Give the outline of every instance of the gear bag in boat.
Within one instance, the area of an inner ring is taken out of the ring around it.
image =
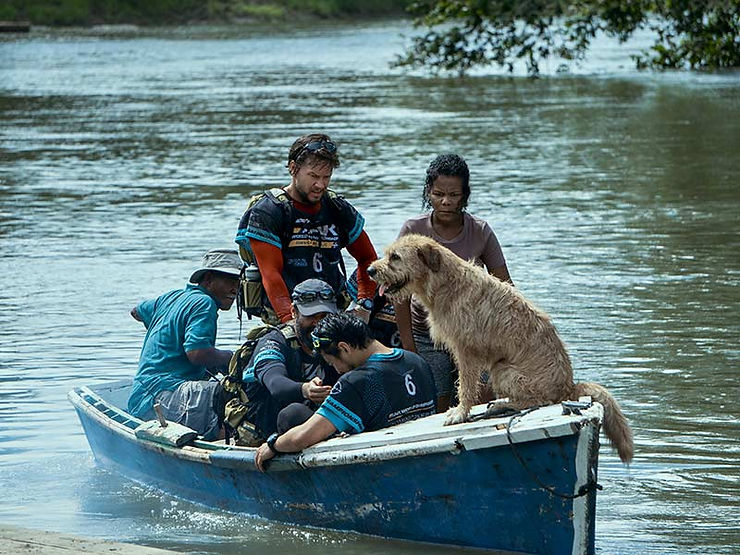
[[[249,398],[244,390],[243,373],[249,362],[259,340],[271,331],[276,330],[281,332],[291,348],[299,348],[299,342],[293,326],[283,324],[279,326],[265,325],[256,327],[247,332],[246,341],[232,354],[227,373],[220,382],[227,400],[224,406],[224,424],[226,429],[227,437],[233,436],[237,445],[248,446],[259,446],[267,439],[258,435],[255,425],[247,420],[247,411],[249,404]]]

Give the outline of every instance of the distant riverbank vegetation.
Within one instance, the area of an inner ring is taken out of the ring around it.
[[[235,22],[248,20],[271,21],[296,16],[328,18],[389,16],[403,14],[412,0],[144,0],[1,0],[0,5],[0,20],[11,21],[28,21],[33,25],[66,26],[82,26],[98,24],[128,24],[157,25],[180,24],[196,22]]]
[[[426,28],[414,37],[413,42],[395,62],[397,66],[422,67],[435,71],[464,74],[474,67],[495,65],[513,72],[515,63],[524,63],[529,75],[538,76],[540,63],[550,59],[559,59],[558,71],[568,71],[570,65],[582,61],[597,35],[617,38],[621,44],[639,32],[653,38],[653,44],[632,57],[637,68],[711,70],[740,67],[740,0],[0,0],[0,21],[27,21],[32,25],[79,26],[102,24],[175,25],[202,23],[274,22],[315,18],[361,18],[412,14],[416,28]]]

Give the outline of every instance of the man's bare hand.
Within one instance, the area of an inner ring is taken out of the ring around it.
[[[267,443],[263,443],[258,449],[255,458],[255,464],[257,468],[260,472],[265,472],[265,462],[273,458],[275,454],[269,447]]]
[[[324,386],[322,381],[319,377],[315,377],[310,381],[302,384],[302,391],[304,398],[309,400],[318,404],[322,402],[329,394],[332,388],[331,386]]]

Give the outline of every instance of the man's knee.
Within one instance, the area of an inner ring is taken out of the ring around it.
[[[313,411],[308,407],[301,403],[292,403],[283,409],[278,413],[277,424],[277,430],[279,434],[281,434],[294,427],[301,425],[313,415]]]

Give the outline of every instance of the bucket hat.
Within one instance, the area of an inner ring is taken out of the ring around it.
[[[219,272],[235,276],[239,276],[244,265],[236,250],[230,249],[213,249],[204,254],[201,263],[201,267],[190,276],[190,282],[194,283],[198,283],[206,272],[211,271]]]

